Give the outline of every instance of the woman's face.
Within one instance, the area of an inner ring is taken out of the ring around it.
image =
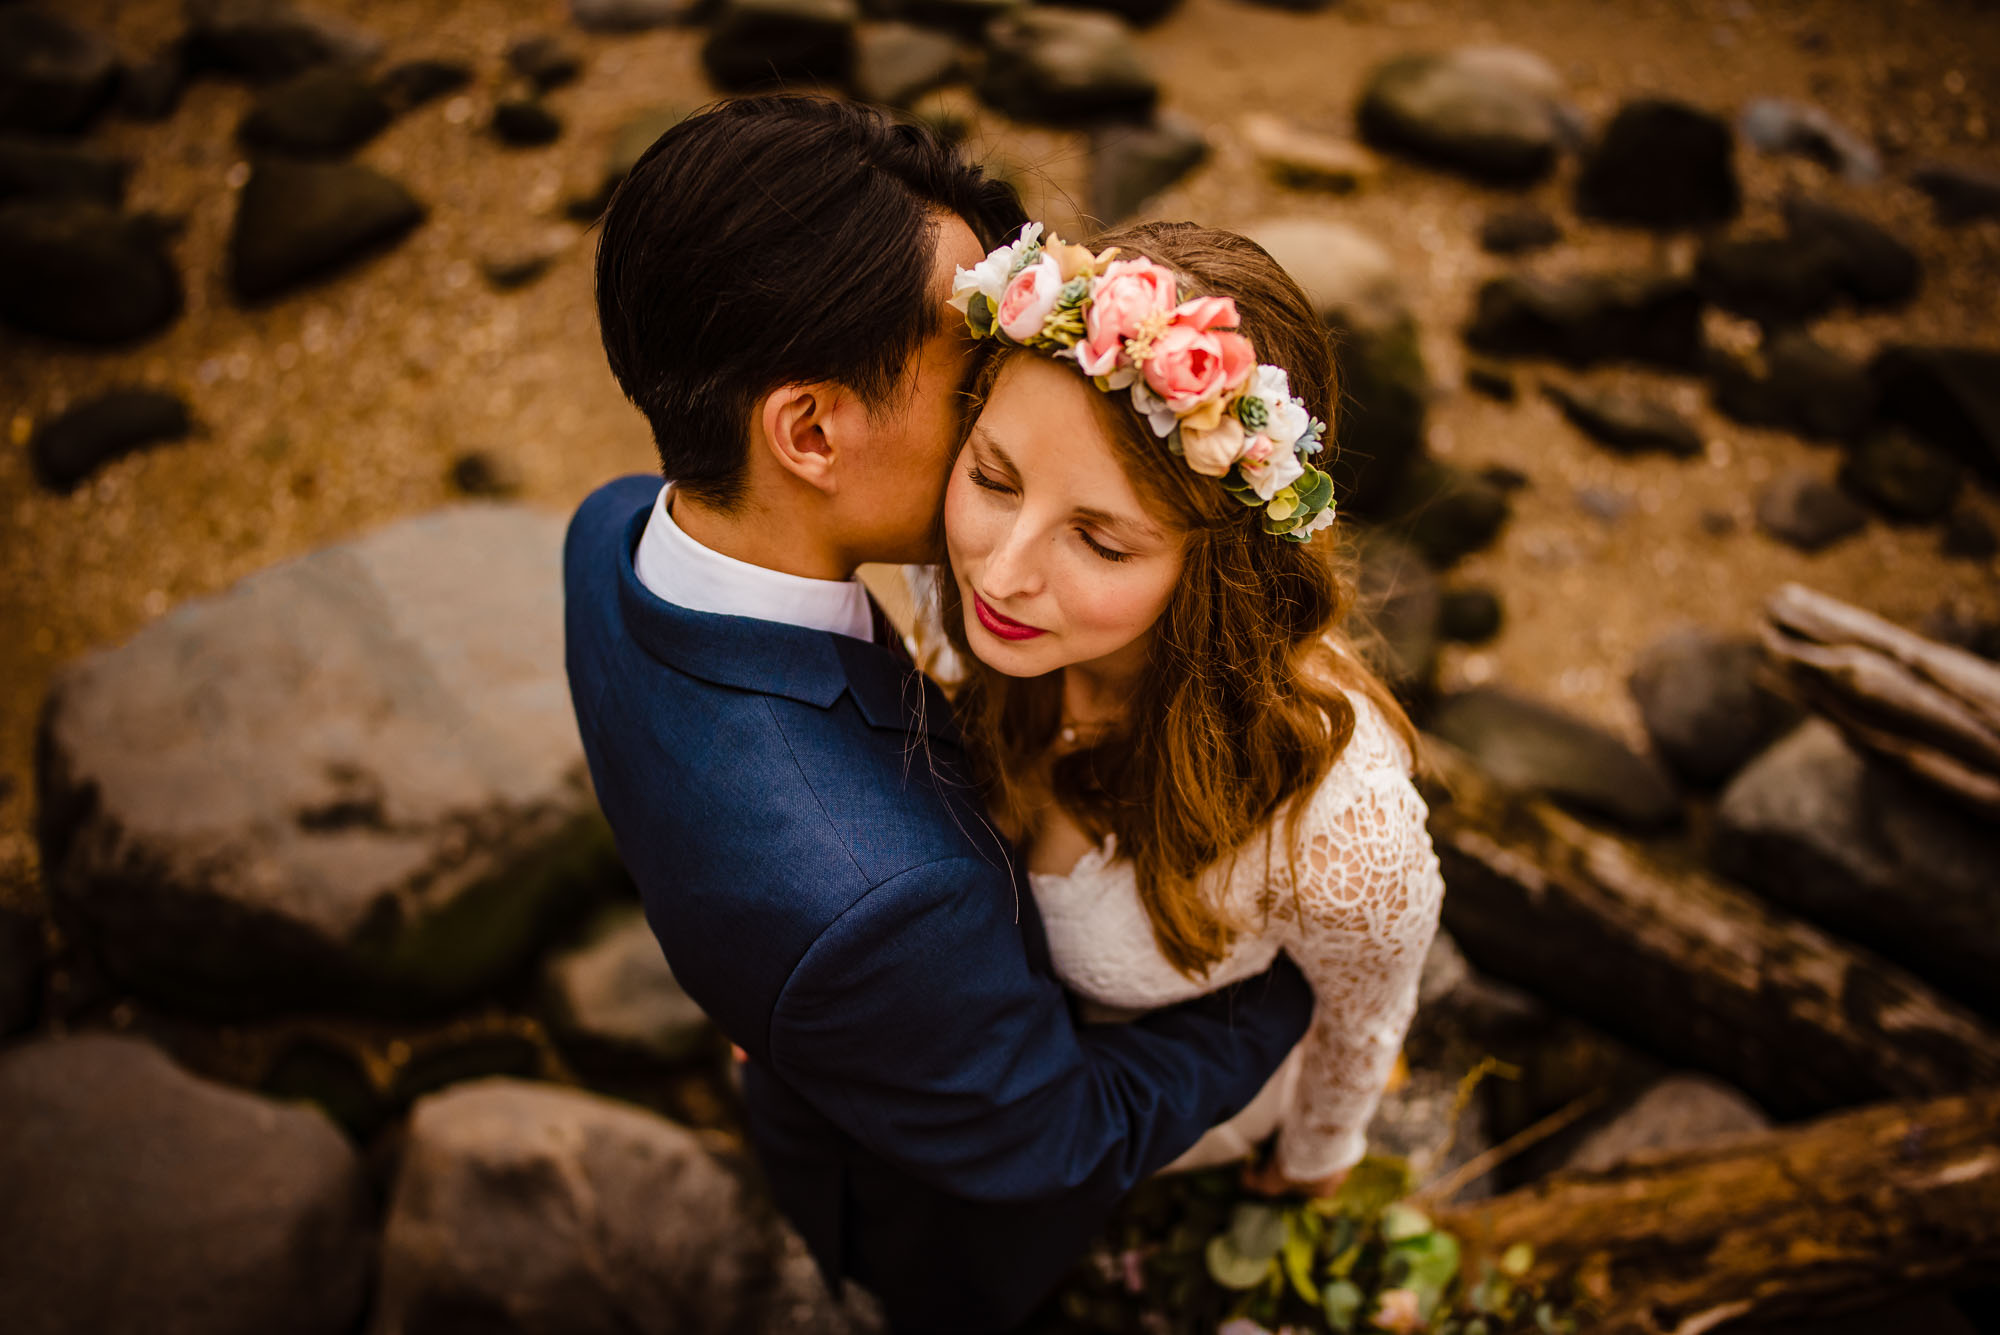
[[[1014,677],[1038,676],[1073,664],[1120,674],[1138,669],[1182,567],[1184,538],[1143,503],[1115,458],[1113,442],[1093,400],[1100,392],[1074,371],[1035,354],[1015,354],[1003,367],[952,471],[943,504],[947,544],[964,609],[965,631],[972,652],[992,669]],[[1162,448],[1162,466],[1172,463]]]

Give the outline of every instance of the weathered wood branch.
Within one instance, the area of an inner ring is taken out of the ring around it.
[[[1766,613],[1772,622],[1792,636],[1825,644],[1854,644],[1876,651],[1949,694],[1980,715],[1989,729],[2000,730],[2000,669],[1968,651],[1919,636],[1870,613],[1794,583],[1784,584],[1766,602]]]
[[[1544,800],[1502,789],[1450,744],[1427,736],[1429,827],[1447,885],[1442,921],[1472,962],[1665,1057],[1730,1080],[1780,1116],[1803,1116],[1888,1098],[1925,1098],[2000,1084],[2000,1035],[1897,965],[1833,937],[1698,869],[1671,867],[1628,842],[1585,825]]]
[[[2000,1088],[1930,1101],[1874,1106],[1686,1151],[1649,1153],[1602,1172],[1556,1174],[1516,1191],[1468,1206],[1435,1205],[1432,1213],[1481,1256],[1522,1241],[1536,1249],[1535,1277],[1569,1276],[1599,1307],[1599,1318],[1585,1327],[1603,1335],[1694,1335],[1736,1318],[1823,1315],[1879,1303],[1906,1291],[1988,1279],[2000,1272]]]

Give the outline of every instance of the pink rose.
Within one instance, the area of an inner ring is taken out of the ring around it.
[[[1039,335],[1063,285],[1059,266],[1054,257],[1044,254],[1013,277],[1004,291],[997,310],[996,323],[1009,338],[1021,343]]]
[[[1076,346],[1077,361],[1087,375],[1107,375],[1116,364],[1122,339],[1131,337],[1148,316],[1172,312],[1175,305],[1175,281],[1172,272],[1150,260],[1140,259],[1110,262],[1096,284],[1085,317],[1085,339]]]
[[[1202,297],[1185,302],[1175,309],[1176,323],[1189,323],[1203,332],[1218,328],[1232,330],[1239,327],[1240,321],[1233,299],[1228,297]]]
[[[1191,470],[1207,476],[1218,477],[1226,475],[1243,452],[1245,442],[1244,431],[1239,421],[1232,417],[1224,417],[1216,428],[1204,431],[1183,426],[1181,438],[1184,455]]]
[[[1224,331],[1204,332],[1177,320],[1154,339],[1144,368],[1148,385],[1177,415],[1186,413],[1204,402],[1220,396],[1242,384],[1254,368],[1255,358],[1248,341],[1239,335]]]

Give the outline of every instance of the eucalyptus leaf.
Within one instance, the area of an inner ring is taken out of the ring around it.
[[[1276,1256],[1286,1241],[1287,1231],[1284,1212],[1276,1207],[1250,1202],[1238,1203],[1232,1214],[1227,1236],[1234,1249],[1245,1258],[1266,1261]]]
[[[1330,1282],[1323,1287],[1320,1294],[1321,1306],[1332,1329],[1343,1334],[1352,1330],[1354,1318],[1364,1300],[1363,1292],[1351,1282],[1342,1279]]]
[[[1408,1267],[1405,1285],[1420,1294],[1420,1307],[1427,1320],[1434,1313],[1446,1288],[1457,1273],[1460,1259],[1459,1243],[1449,1232],[1434,1231],[1398,1242],[1392,1245],[1391,1258],[1405,1258]]]
[[[1434,1226],[1428,1216],[1413,1207],[1398,1202],[1387,1206],[1382,1213],[1381,1228],[1385,1240],[1395,1242],[1420,1236],[1431,1232]]]
[[[1222,1287],[1240,1291],[1254,1288],[1261,1283],[1272,1266],[1271,1257],[1257,1258],[1246,1257],[1232,1245],[1227,1234],[1212,1237],[1204,1254],[1209,1275]]]

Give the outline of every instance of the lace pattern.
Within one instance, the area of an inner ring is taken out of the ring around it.
[[[1271,856],[1289,830],[1282,812],[1269,834],[1209,871],[1204,886],[1247,926],[1212,972],[1199,982],[1178,974],[1160,953],[1138,897],[1131,861],[1117,857],[1113,840],[1087,855],[1066,875],[1031,874],[1058,974],[1103,1017],[1124,1017],[1180,1001],[1263,971],[1282,949],[1298,963],[1317,996],[1311,1026],[1296,1052],[1300,1067],[1288,1099],[1257,1100],[1278,1110],[1278,1166],[1293,1179],[1316,1179],[1357,1162],[1364,1152],[1366,1132],[1413,1016],[1424,959],[1437,929],[1445,886],[1425,825],[1427,809],[1409,777],[1411,756],[1379,710],[1364,697],[1349,691],[1357,716],[1352,740],[1300,812],[1290,856]],[[1255,1139],[1271,1127],[1235,1128]]]

